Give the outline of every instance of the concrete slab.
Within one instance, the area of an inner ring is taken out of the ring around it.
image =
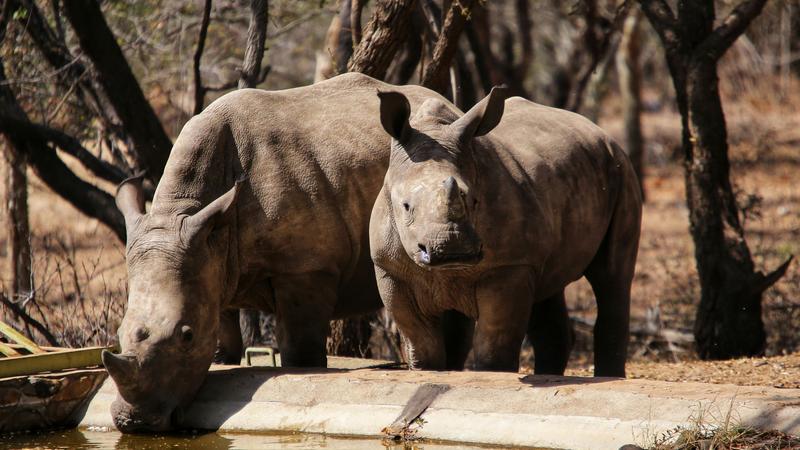
[[[366,437],[381,436],[381,430],[394,422],[417,390],[428,383],[448,386],[421,416],[424,421],[415,434],[419,437],[438,440],[506,446],[593,449],[613,449],[629,443],[646,444],[660,432],[700,420],[708,424],[719,424],[729,420],[745,425],[800,435],[800,389],[784,389],[691,383],[671,383],[640,380],[542,376],[525,376],[517,374],[469,372],[418,372],[374,369],[344,370],[329,369],[299,370],[253,367],[215,367],[186,415],[187,426],[225,431],[290,431]],[[116,394],[113,382],[108,380],[90,404],[80,425],[113,427],[108,407]]]

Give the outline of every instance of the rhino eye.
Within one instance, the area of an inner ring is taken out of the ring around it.
[[[405,211],[409,211],[410,210],[410,206],[409,203],[405,202],[403,204],[403,209],[404,207]]]
[[[149,330],[145,327],[141,327],[136,330],[135,335],[135,341],[137,342],[141,342],[145,340],[149,337]]]
[[[193,332],[190,326],[186,325],[184,325],[181,329],[181,337],[183,341],[183,342],[187,343],[192,341],[193,337]]]

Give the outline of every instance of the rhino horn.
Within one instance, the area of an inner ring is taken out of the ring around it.
[[[145,213],[145,199],[143,187],[143,183],[144,173],[142,172],[121,182],[117,188],[115,200],[117,207],[122,213],[125,219],[127,229],[130,230],[133,222]]]
[[[461,138],[464,141],[487,134],[500,123],[504,110],[504,106],[505,100],[508,96],[508,89],[504,86],[497,86],[492,88],[488,96],[475,105],[461,117],[451,124],[451,126]]]
[[[102,362],[109,374],[116,384],[119,392],[124,398],[130,396],[129,394],[135,385],[135,377],[138,370],[138,364],[135,356],[127,354],[117,355],[105,349],[101,355]]]
[[[460,190],[457,182],[454,177],[451,176],[443,183],[446,194],[447,201],[446,203],[448,219],[451,220],[458,220],[463,218],[465,212]]]

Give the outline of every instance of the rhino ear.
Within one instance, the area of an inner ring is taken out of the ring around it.
[[[126,223],[126,228],[130,230],[134,222],[145,213],[145,198],[143,188],[144,171],[134,176],[126,179],[121,182],[117,188],[115,199],[117,207],[122,213]]]
[[[468,140],[474,137],[482,136],[488,133],[498,125],[503,115],[505,99],[508,97],[508,89],[504,86],[497,86],[492,88],[488,96],[475,105],[461,117],[451,124],[452,127],[463,141]]]
[[[410,105],[408,100],[402,93],[394,91],[379,91],[377,94],[380,100],[380,117],[381,123],[385,131],[398,141],[403,142],[410,131],[409,119],[410,115]]]
[[[206,236],[214,229],[227,225],[234,218],[236,209],[235,203],[246,179],[243,178],[236,181],[235,186],[189,218],[185,219],[183,233],[184,231],[191,239],[201,234]]]

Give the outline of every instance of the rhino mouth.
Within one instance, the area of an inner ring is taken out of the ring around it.
[[[476,265],[482,260],[483,256],[482,250],[478,247],[477,251],[455,252],[450,252],[430,251],[424,244],[419,244],[419,250],[417,260],[418,264],[424,267],[442,269],[453,269],[469,267]]]
[[[133,407],[122,399],[118,398],[112,404],[111,411],[114,424],[122,433],[155,433],[169,431],[176,428],[180,419],[180,415],[179,407],[167,412],[144,411],[138,408]]]

